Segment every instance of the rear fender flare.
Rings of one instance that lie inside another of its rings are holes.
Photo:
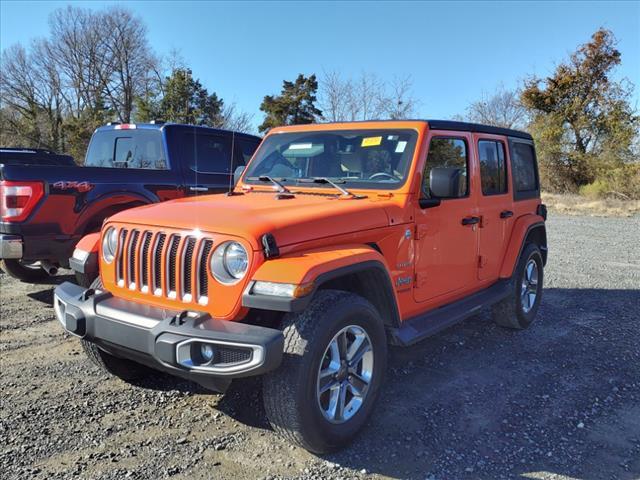
[[[546,232],[544,218],[535,214],[528,214],[520,217],[515,221],[509,242],[506,249],[500,272],[500,278],[509,278],[512,276],[519,257],[523,249],[527,239],[532,232],[537,229],[541,229],[544,236],[544,245],[539,245],[544,250],[543,257],[546,261]]]

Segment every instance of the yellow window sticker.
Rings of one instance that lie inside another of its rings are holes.
[[[381,144],[382,140],[382,136],[377,136],[375,137],[366,137],[362,139],[361,147],[366,147],[377,146]]]

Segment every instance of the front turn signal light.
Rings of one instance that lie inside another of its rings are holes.
[[[280,297],[297,298],[303,297],[311,293],[314,289],[314,283],[312,282],[301,284],[289,284],[272,282],[256,281],[253,286],[251,292],[252,294],[274,296]]]

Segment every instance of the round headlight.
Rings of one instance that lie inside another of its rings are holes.
[[[102,243],[102,254],[103,258],[106,263],[110,263],[114,260],[116,253],[118,240],[117,235],[117,231],[114,227],[109,227],[103,236]]]
[[[218,246],[211,257],[210,267],[213,275],[218,281],[224,284],[232,284],[243,278],[247,271],[248,267],[248,255],[246,250],[240,243],[231,241],[232,242],[226,242]]]

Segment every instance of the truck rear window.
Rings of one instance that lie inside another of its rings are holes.
[[[168,168],[162,140],[162,133],[158,130],[134,129],[136,130],[107,130],[97,131],[92,137],[85,160],[85,166],[95,167],[110,168],[155,169],[163,170]]]

